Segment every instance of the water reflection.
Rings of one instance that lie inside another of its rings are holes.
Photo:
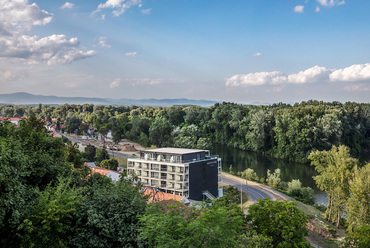
[[[234,173],[243,171],[247,168],[253,169],[259,177],[266,177],[268,168],[272,172],[278,168],[281,170],[281,180],[287,182],[291,181],[293,179],[299,179],[304,187],[312,187],[315,191],[316,203],[322,204],[326,204],[326,195],[317,189],[313,176],[317,175],[317,174],[313,167],[308,164],[300,164],[287,161],[266,156],[253,152],[240,150],[240,149],[233,148],[218,144],[216,144],[210,153],[219,155],[222,160],[222,170],[228,172],[231,164]]]

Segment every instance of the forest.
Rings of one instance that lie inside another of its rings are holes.
[[[247,217],[235,203],[235,195],[231,194],[214,201],[212,205],[201,203],[196,208],[172,201],[147,204],[148,197],[143,194],[142,185],[138,183],[134,184],[135,178],[130,179],[122,174],[120,181],[115,183],[109,178],[96,173],[92,174],[89,168],[83,165],[76,159],[66,160],[72,156],[80,157],[72,144],[65,145],[60,138],[49,136],[44,127],[44,122],[33,115],[29,119],[20,121],[18,127],[8,121],[0,122],[0,247],[7,247],[310,247],[304,236],[308,233],[305,226],[307,216],[297,208],[293,202],[274,202],[268,199],[259,202],[249,209]]]
[[[238,247],[310,247],[304,237],[308,233],[305,224],[311,216],[307,216],[291,202],[272,202],[268,198],[251,206],[246,217],[236,205],[235,194],[226,191],[224,197],[215,201],[211,206],[203,203],[196,208],[185,206],[176,202],[147,204],[147,198],[143,195],[142,186],[123,176],[118,183],[114,183],[108,178],[91,172],[82,162],[83,157],[74,144],[50,136],[44,127],[45,122],[57,118],[56,125],[65,128],[64,132],[86,134],[90,126],[105,137],[110,129],[115,143],[124,138],[138,142],[146,146],[174,146],[205,149],[214,143],[218,143],[259,152],[272,156],[303,162],[310,161],[319,174],[315,178],[317,185],[329,195],[328,207],[325,212],[326,219],[338,226],[346,226],[348,234],[342,245],[349,247],[365,247],[369,244],[370,216],[369,182],[370,164],[363,165],[355,157],[369,149],[369,104],[305,102],[291,106],[283,104],[268,106],[246,106],[230,103],[217,104],[208,108],[192,106],[174,106],[169,108],[78,105],[48,106],[0,106],[0,112],[6,116],[29,117],[19,122],[18,127],[7,121],[0,122],[0,246],[5,247],[48,247],[52,242],[54,247]]]
[[[124,106],[109,106],[85,104],[81,105],[44,106],[40,104],[36,106],[20,106],[6,105],[0,106],[0,116],[21,117],[33,115],[46,120],[57,119],[59,125],[64,124],[66,127],[64,131],[70,133],[85,134],[90,126],[104,136],[111,130],[114,143],[124,138],[136,142],[146,147],[153,146],[161,147],[166,146],[207,149],[216,143],[261,153],[274,157],[304,163],[309,163],[308,156],[312,151],[330,150],[332,146],[344,145],[350,148],[351,155],[357,158],[362,154],[370,151],[370,104],[349,102],[345,103],[334,102],[308,101],[292,105],[280,103],[271,105],[245,105],[223,102],[209,107],[189,106],[156,107]]]

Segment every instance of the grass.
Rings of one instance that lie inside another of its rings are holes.
[[[120,167],[127,167],[127,158],[123,157],[116,156],[110,155],[110,158],[115,158],[117,160]]]

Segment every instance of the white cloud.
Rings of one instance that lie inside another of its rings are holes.
[[[137,52],[129,52],[125,53],[126,56],[135,57],[137,54]]]
[[[99,37],[99,44],[101,47],[110,48],[111,46],[107,44],[106,43],[106,37]]]
[[[134,81],[133,86],[138,85],[158,85],[162,83],[163,81],[162,79],[158,79],[142,78],[144,79],[139,79],[135,80],[135,83]]]
[[[241,86],[239,85],[254,86],[268,84],[272,84],[274,79],[284,76],[284,74],[280,72],[276,71],[272,72],[259,72],[255,73],[243,74],[235,75],[228,79],[227,80],[226,85],[229,86]]]
[[[359,64],[350,66],[343,69],[335,70],[330,76],[331,81],[345,81],[350,82],[359,81],[363,80],[370,79],[370,64],[368,63],[366,64]]]
[[[111,82],[109,87],[112,88],[110,89],[116,88],[120,86],[120,81],[122,80],[118,78],[116,79],[112,82]]]
[[[141,10],[142,15],[143,14],[145,14],[149,15],[150,14],[152,9],[145,9]]]
[[[323,6],[327,7],[331,7],[345,4],[345,0],[317,0],[317,2]]]
[[[95,13],[101,11],[102,9],[109,8],[114,9],[113,12],[114,15],[117,16],[121,15],[123,13],[128,9],[134,6],[138,6],[141,7],[141,0],[108,0],[104,3],[100,3],[98,6],[97,10],[92,13]]]
[[[315,66],[306,70],[299,72],[295,74],[286,74],[278,71],[268,72],[260,72],[245,74],[238,74],[231,77],[226,80],[226,86],[247,86],[270,85],[299,84],[315,83],[322,82],[322,83],[329,82],[356,82],[370,79],[370,64],[359,64],[350,66],[343,69],[328,69],[324,67]]]
[[[294,7],[294,12],[298,13],[302,13],[304,10],[304,6],[302,5],[298,5]]]
[[[11,35],[13,31],[14,32],[26,32],[31,31],[33,25],[44,25],[48,23],[53,19],[53,15],[44,10],[40,10],[36,3],[28,4],[28,0],[20,0],[16,1],[6,0],[0,0],[0,34],[1,36],[5,34]]]
[[[317,13],[320,12],[320,7],[317,6],[315,9],[316,14]]]
[[[255,52],[257,53],[252,54],[252,56],[261,56],[263,54],[259,52]]]
[[[69,2],[67,2],[59,8],[64,9],[72,9],[74,6],[74,4]]]
[[[150,78],[127,78],[123,80],[127,82],[127,83],[133,87],[138,86],[158,85],[163,83],[164,81],[163,79],[159,78],[154,79]]]
[[[40,10],[36,3],[28,4],[28,0],[19,0],[15,1],[7,0],[0,0],[0,31],[0,57],[11,59],[20,59],[28,63],[36,63],[45,62],[49,64],[62,63],[68,63],[76,60],[94,55],[96,51],[83,51],[79,50],[79,41],[75,38],[68,39],[65,35],[53,35],[41,38],[37,36],[27,34],[29,33],[34,25],[44,25],[52,21],[53,15],[44,10]]]

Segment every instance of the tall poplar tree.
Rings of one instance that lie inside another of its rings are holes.
[[[346,201],[350,195],[350,185],[349,183],[352,178],[353,170],[358,163],[357,159],[350,157],[349,148],[342,145],[338,147],[334,146],[328,151],[316,151],[311,153],[308,158],[311,160],[311,165],[314,165],[316,170],[320,174],[314,178],[319,188],[328,194],[328,206],[326,212],[326,218],[334,223],[339,227],[340,218],[341,218],[345,210]]]

